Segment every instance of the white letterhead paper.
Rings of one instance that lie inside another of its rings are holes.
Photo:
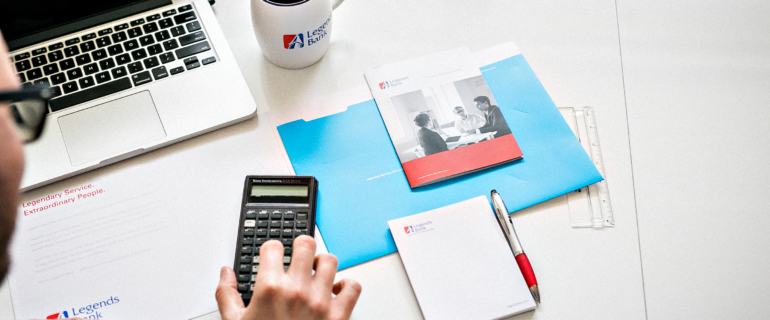
[[[388,222],[400,256],[425,319],[498,319],[535,309],[536,305],[486,197],[480,196],[475,198],[426,212],[394,220]]]

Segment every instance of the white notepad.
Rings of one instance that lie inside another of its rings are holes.
[[[388,222],[400,256],[425,319],[498,319],[535,309],[536,305],[486,197],[480,196],[475,198],[444,207]]]

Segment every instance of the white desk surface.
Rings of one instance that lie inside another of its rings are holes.
[[[764,269],[770,258],[760,250],[770,239],[767,195],[770,173],[764,162],[770,155],[769,141],[770,69],[770,3],[722,3],[714,0],[675,4],[663,1],[609,0],[531,2],[521,1],[416,1],[348,0],[335,11],[330,50],[320,62],[303,70],[287,70],[276,67],[263,58],[251,29],[248,0],[221,0],[213,7],[261,113],[277,109],[312,98],[365,84],[364,71],[380,65],[465,45],[476,51],[508,41],[515,41],[559,108],[590,105],[595,108],[617,228],[600,230],[571,229],[563,197],[514,214],[514,223],[538,276],[543,302],[536,311],[520,315],[515,319],[676,319],[744,317],[763,318],[770,314],[767,296],[770,279]],[[341,271],[340,276],[359,280],[364,290],[354,312],[353,319],[418,319],[422,318],[397,253]],[[13,318],[7,286],[0,287],[0,319]],[[217,313],[200,319],[219,319]]]

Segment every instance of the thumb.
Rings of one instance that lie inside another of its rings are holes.
[[[237,282],[233,270],[226,266],[221,268],[220,279],[215,295],[219,310],[223,320],[231,320],[240,319],[245,309],[242,299],[237,289]]]

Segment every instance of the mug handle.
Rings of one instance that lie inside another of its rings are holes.
[[[338,0],[334,1],[334,2],[332,6],[332,10],[336,9],[344,0]]]

